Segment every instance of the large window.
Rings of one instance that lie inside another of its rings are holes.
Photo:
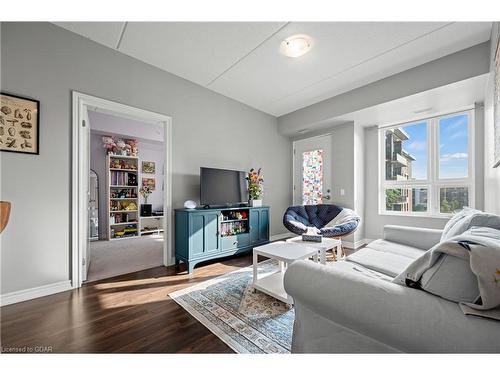
[[[389,213],[403,215],[449,215],[465,206],[474,206],[473,163],[473,111],[467,111],[379,129],[381,151],[380,164],[380,201],[379,205],[381,213]]]

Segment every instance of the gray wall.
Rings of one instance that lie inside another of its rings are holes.
[[[271,234],[284,233],[280,217],[291,200],[291,143],[288,138],[279,135],[275,118],[170,74],[148,65],[48,23],[1,23],[1,91],[35,98],[41,101],[40,156],[2,153],[1,199],[11,201],[13,208],[9,225],[2,234],[1,294],[68,280],[70,276],[71,251],[70,247],[71,211],[70,181],[71,175],[71,91],[75,90],[173,117],[173,207],[180,207],[185,200],[198,198],[198,177],[200,165],[241,169],[261,166],[265,174],[265,204],[271,205]]]
[[[484,206],[486,211],[500,214],[500,166],[493,169],[494,161],[494,108],[493,104],[494,100],[494,59],[496,51],[496,47],[499,39],[500,31],[500,23],[497,22],[493,25],[491,41],[490,72],[485,95],[485,114],[484,149]]]

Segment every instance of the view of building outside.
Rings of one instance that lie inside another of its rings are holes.
[[[427,180],[427,149],[428,145],[427,134],[427,122],[421,122],[385,131],[385,176],[387,181]],[[465,113],[460,115],[441,118],[438,123],[439,129],[439,175],[440,179],[463,178],[468,176],[468,117]],[[413,212],[427,212],[428,196],[428,189],[419,187],[415,188],[398,188],[386,188],[386,211]],[[441,213],[450,213],[468,205],[469,199],[469,187],[452,187],[439,188],[439,204]]]
[[[427,179],[426,163],[415,163],[417,160],[416,156],[408,151],[409,150],[419,155],[421,160],[426,160],[427,156],[427,124],[425,122],[416,124],[392,129],[385,131],[385,156],[386,180],[398,181],[422,179]],[[391,189],[386,189],[386,210],[391,211],[412,212],[427,211],[427,189],[423,188],[393,188]],[[412,142],[412,136],[421,138],[420,143]]]

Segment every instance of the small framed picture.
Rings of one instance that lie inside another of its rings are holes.
[[[142,173],[151,174],[155,174],[155,162],[146,161],[142,161]]]
[[[142,186],[149,186],[151,190],[155,190],[155,179],[153,178],[142,178]]]
[[[39,101],[34,99],[26,98],[5,93],[0,93],[0,151],[22,153],[39,155]]]

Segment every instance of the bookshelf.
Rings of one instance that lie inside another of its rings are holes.
[[[140,235],[139,230],[140,217],[139,216],[139,161],[138,157],[115,155],[107,155],[106,160],[107,182],[107,202],[108,240],[124,239],[137,237]]]

